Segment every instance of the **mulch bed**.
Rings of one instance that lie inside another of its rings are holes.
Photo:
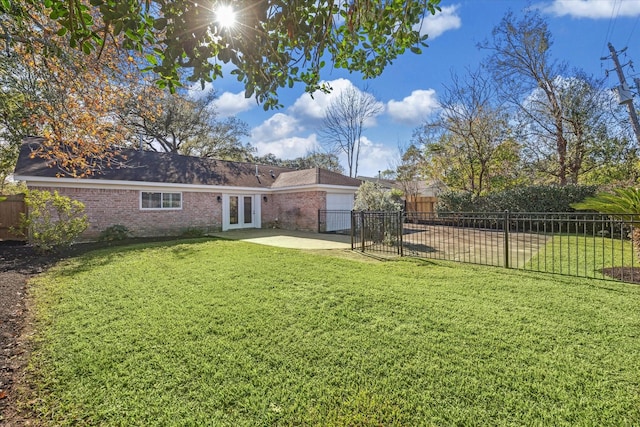
[[[613,267],[609,268],[602,268],[601,273],[610,278],[618,280],[629,283],[640,284],[640,267]]]
[[[15,410],[14,381],[26,362],[25,351],[19,344],[19,340],[26,322],[26,282],[31,275],[42,271],[54,261],[41,256],[32,248],[18,242],[0,242],[0,425],[24,425],[26,421],[19,418]]]

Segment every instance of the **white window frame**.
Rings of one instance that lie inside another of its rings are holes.
[[[164,191],[140,191],[139,204],[140,210],[148,211],[155,210],[155,211],[162,210],[164,211],[169,210],[181,210],[183,206],[183,196],[182,192]],[[160,194],[161,200],[161,206],[159,207],[147,208],[149,207],[143,207],[143,193]],[[180,194],[180,207],[164,207],[162,206],[164,199],[165,194]]]

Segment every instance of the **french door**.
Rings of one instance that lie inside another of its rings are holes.
[[[223,230],[242,228],[260,228],[259,209],[257,202],[260,200],[258,196],[252,195],[225,195],[223,201]]]

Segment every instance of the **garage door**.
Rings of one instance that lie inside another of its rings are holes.
[[[354,194],[336,194],[328,193],[326,199],[326,231],[329,232],[350,230],[351,226],[351,219],[350,212],[353,208],[354,198]]]

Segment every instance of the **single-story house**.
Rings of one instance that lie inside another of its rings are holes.
[[[189,228],[222,231],[240,228],[276,228],[318,231],[319,210],[352,210],[355,194],[362,181],[320,168],[299,170],[247,163],[128,149],[122,150],[117,164],[91,176],[80,178],[58,175],[62,172],[43,158],[30,155],[43,139],[27,138],[22,144],[14,175],[16,180],[25,182],[29,189],[53,191],[84,203],[90,226],[82,237],[93,238],[112,225],[124,225],[136,236],[175,234]]]

